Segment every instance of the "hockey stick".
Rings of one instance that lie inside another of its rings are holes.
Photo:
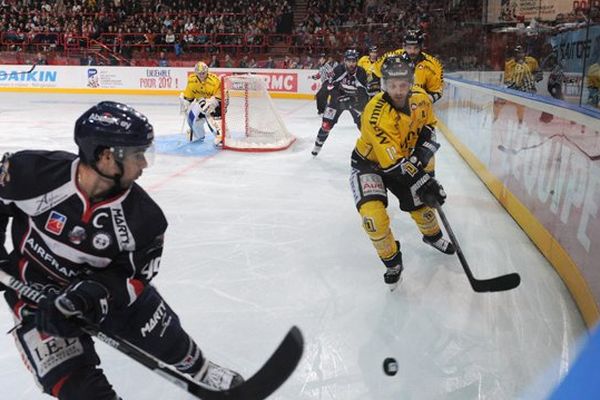
[[[512,273],[489,279],[477,279],[474,277],[460,246],[440,205],[437,203],[435,207],[450,238],[456,249],[456,253],[472,287],[475,292],[493,292],[510,290],[516,288],[520,283],[520,275],[517,273]]]
[[[29,70],[27,71],[19,71],[18,74],[28,74],[32,73],[37,66],[37,62],[35,63],[33,63],[33,64]]]
[[[210,400],[261,400],[266,398],[278,389],[288,378],[296,368],[301,358],[304,346],[301,332],[295,325],[290,329],[281,343],[263,366],[251,377],[243,383],[229,390],[217,391],[194,380],[190,376],[182,373],[129,342],[115,335],[102,332],[94,327],[86,326],[85,331],[110,346],[174,383],[199,399]],[[36,303],[44,298],[45,294],[24,282],[17,279],[0,269],[0,282],[24,297]]]
[[[501,151],[511,154],[515,155],[522,151],[527,150],[533,149],[541,146],[547,142],[555,137],[559,137],[563,136],[564,138],[564,134],[553,134],[534,145],[526,146],[519,148],[508,148],[505,146],[501,144],[496,147]]]

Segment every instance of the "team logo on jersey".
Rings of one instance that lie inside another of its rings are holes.
[[[79,226],[75,226],[68,234],[69,241],[77,245],[81,244],[87,237],[87,236],[86,232],[84,228]]]
[[[56,235],[60,235],[62,232],[67,220],[67,217],[53,210],[50,214],[45,226],[45,230]]]
[[[92,246],[98,250],[103,250],[107,248],[111,243],[112,242],[111,238],[108,234],[103,232],[98,232],[100,233],[95,234],[92,240]]]

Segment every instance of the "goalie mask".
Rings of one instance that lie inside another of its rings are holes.
[[[194,74],[202,81],[203,81],[207,78],[208,74],[208,68],[207,64],[201,61],[195,65],[194,72]]]

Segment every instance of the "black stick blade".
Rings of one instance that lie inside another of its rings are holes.
[[[509,274],[490,279],[484,280],[473,279],[471,282],[473,289],[477,292],[492,292],[505,291],[510,290],[515,288],[519,285],[521,281],[519,273],[511,273]]]
[[[260,370],[243,384],[221,393],[221,398],[247,400],[254,400],[265,399],[278,389],[289,377],[296,368],[302,356],[304,347],[304,341],[300,330],[294,325],[288,332],[279,346]]]

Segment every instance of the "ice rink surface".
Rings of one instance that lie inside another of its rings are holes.
[[[345,112],[316,160],[310,154],[320,123],[314,101],[276,100],[276,106],[298,141],[287,151],[257,154],[213,150],[210,143],[187,145],[179,134],[182,123],[176,97],[1,93],[0,99],[0,153],[28,148],[76,150],[72,137],[74,121],[82,112],[101,99],[124,101],[147,115],[156,129],[158,154],[139,181],[163,209],[170,223],[159,275],[154,282],[209,358],[249,376],[266,360],[292,324],[300,327],[306,339],[305,354],[296,372],[272,398],[282,400],[314,400],[543,399],[571,366],[585,328],[574,302],[557,274],[444,138],[437,156],[437,175],[449,195],[444,208],[476,277],[486,278],[511,272],[521,273],[522,285],[513,291],[490,294],[473,293],[456,256],[446,256],[424,244],[410,216],[397,208],[397,201],[391,199],[389,210],[393,230],[402,244],[405,268],[400,289],[390,293],[383,282],[384,268],[362,228],[349,186],[349,157],[359,132]],[[185,392],[98,342],[103,368],[123,400],[154,399],[192,399]],[[10,335],[0,337],[0,378],[3,399],[22,400],[44,399],[22,362]],[[393,377],[384,375],[381,364],[386,357],[396,357],[400,371]],[[0,329],[6,332],[14,325],[7,307],[0,307]]]

